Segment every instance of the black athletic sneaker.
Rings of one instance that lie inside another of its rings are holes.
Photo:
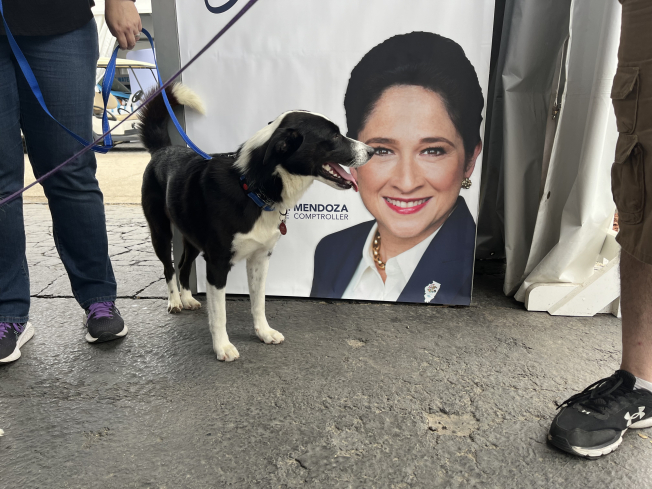
[[[6,323],[0,322],[0,363],[8,363],[17,360],[21,355],[20,348],[29,340],[34,336],[34,329],[29,322],[21,324],[17,323]]]
[[[621,443],[625,432],[631,428],[636,429],[652,427],[652,392],[641,389],[633,390],[637,378],[627,371],[619,370],[610,377],[601,380],[591,385],[582,392],[571,397],[560,405],[561,410],[553,420],[547,439],[555,446],[574,455],[595,459],[613,452]]]
[[[121,316],[119,311],[113,302],[101,302],[92,304],[86,311],[83,321],[88,331],[85,339],[90,343],[110,341],[126,335],[128,331]]]

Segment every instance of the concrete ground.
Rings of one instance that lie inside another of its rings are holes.
[[[143,150],[140,144],[130,143],[128,144],[121,144],[114,150],[106,154],[96,154],[98,164],[97,177],[104,195],[105,204],[139,204],[143,171],[149,161],[149,154]],[[24,193],[24,203],[46,203],[47,200],[40,185],[36,185]],[[32,183],[35,179],[27,155],[25,155],[25,185]]]
[[[284,345],[261,345],[253,333],[248,298],[232,297],[226,302],[230,335],[242,358],[232,364],[218,363],[212,350],[205,309],[168,315],[161,267],[151,250],[146,226],[139,206],[107,205],[111,253],[119,285],[119,306],[131,331],[125,339],[98,345],[86,344],[80,313],[53,245],[47,205],[25,205],[33,295],[32,319],[37,335],[24,347],[21,360],[0,368],[0,467],[0,488],[247,488],[342,487],[387,488],[486,487],[519,488],[577,487],[652,488],[652,430],[630,431],[618,451],[596,462],[575,458],[546,445],[546,433],[558,403],[619,367],[620,321],[613,317],[555,318],[543,313],[530,313],[501,293],[501,275],[490,267],[478,266],[472,307],[452,308],[388,304],[363,304],[270,298],[267,305],[269,322],[287,337]],[[106,193],[109,188],[100,169],[100,183]]]

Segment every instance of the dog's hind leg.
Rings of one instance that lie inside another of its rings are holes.
[[[155,183],[146,174],[143,183],[143,210],[147,221],[149,225],[153,247],[157,256],[164,266],[164,274],[168,289],[168,313],[174,313],[181,312],[183,307],[178,290],[176,277],[174,267],[172,261],[172,235],[171,224],[169,219],[165,212],[165,203],[164,199]]]
[[[164,274],[168,289],[168,304],[167,308],[169,313],[180,313],[183,307],[177,284],[177,280],[171,256],[172,252],[172,234],[171,230],[166,233],[165,229],[155,232],[152,228],[152,243],[157,256],[164,265]]]
[[[217,356],[218,360],[230,362],[239,358],[239,354],[234,345],[230,343],[226,329],[226,313],[225,294],[226,278],[230,269],[230,265],[229,261],[221,262],[217,265],[213,262],[207,260],[207,304],[209,319],[209,325],[213,343],[213,349]]]
[[[183,241],[184,251],[179,263],[179,271],[180,299],[184,309],[195,310],[201,308],[201,303],[193,298],[190,288],[190,275],[192,268],[192,264],[199,254],[199,250],[184,238]]]
[[[171,231],[169,235],[157,236],[152,231],[152,242],[156,253],[158,257],[164,264],[164,274],[168,289],[168,304],[167,309],[169,313],[180,313],[183,307],[177,284],[177,279],[171,257],[172,249],[171,247],[172,235]]]
[[[253,316],[255,332],[260,340],[267,344],[278,344],[284,341],[284,336],[279,332],[271,328],[267,321],[265,313],[265,286],[269,263],[269,253],[266,251],[255,254],[248,258],[246,264],[251,305],[251,311]]]

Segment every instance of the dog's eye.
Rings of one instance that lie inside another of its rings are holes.
[[[335,134],[332,138],[332,140],[337,140],[340,136],[339,134]]]

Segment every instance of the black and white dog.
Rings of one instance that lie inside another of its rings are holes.
[[[168,311],[174,313],[186,309],[199,309],[200,303],[191,296],[189,279],[192,263],[202,251],[207,269],[207,306],[214,350],[219,360],[232,361],[240,357],[237,349],[230,343],[226,329],[225,288],[228,274],[233,264],[245,258],[254,326],[258,338],[269,345],[284,342],[283,335],[269,326],[265,316],[265,282],[272,250],[285,229],[283,214],[295,205],[314,180],[319,180],[337,189],[358,188],[355,180],[341,166],[358,167],[366,163],[374,153],[374,148],[343,136],[335,124],[322,115],[303,111],[286,112],[258,132],[233,154],[215,154],[207,161],[190,149],[172,145],[167,131],[168,115],[160,95],[142,110],[139,127],[142,141],[152,157],[144,173],[142,189],[142,206],[151,231],[152,244],[158,257],[162,262],[169,292]],[[176,84],[166,90],[171,106],[184,105],[204,113],[201,100],[186,87]],[[183,235],[184,250],[179,265],[179,291],[171,257],[172,223]]]

